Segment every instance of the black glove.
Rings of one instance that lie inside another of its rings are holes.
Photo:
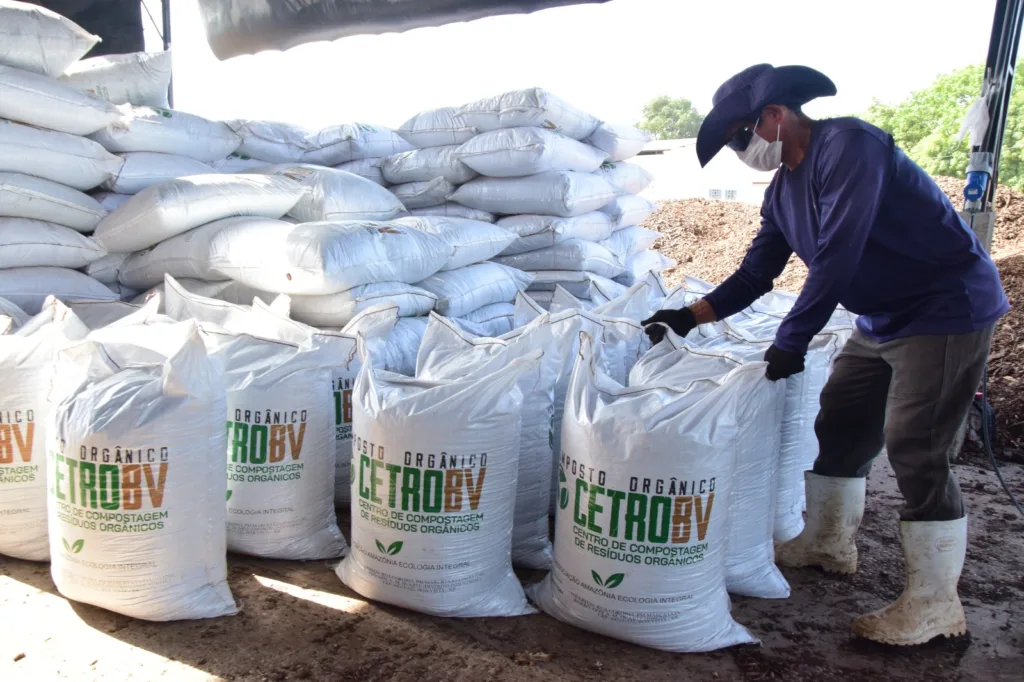
[[[663,340],[665,335],[665,325],[682,338],[684,337],[698,325],[695,316],[689,306],[676,310],[659,310],[649,318],[641,322],[652,343],[656,344]]]
[[[803,353],[794,353],[782,350],[772,344],[766,352],[764,358],[768,365],[766,369],[766,376],[769,380],[774,381],[787,378],[795,374],[801,373],[805,368]]]

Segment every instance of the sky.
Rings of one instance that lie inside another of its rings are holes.
[[[604,4],[575,6],[376,36],[360,36],[300,46],[285,52],[266,52],[219,62],[207,46],[197,0],[175,0],[172,7],[175,108],[216,119],[244,118],[283,121],[314,128],[354,121],[395,127],[419,111],[440,106],[455,106],[512,89],[539,86],[606,121],[636,124],[645,103],[658,95],[689,98],[706,114],[714,91],[729,76],[755,63],[804,64],[824,72],[836,83],[839,95],[814,101],[804,109],[813,117],[862,113],[874,98],[893,103],[928,85],[937,75],[986,60],[995,0],[806,0],[707,2],[703,0],[614,0]],[[147,48],[159,49],[159,37],[147,26]],[[159,1],[147,0],[159,22]]]

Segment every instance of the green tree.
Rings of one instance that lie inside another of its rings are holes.
[[[638,124],[639,128],[651,134],[658,140],[689,138],[695,137],[705,116],[695,108],[690,100],[683,98],[673,98],[666,96],[660,96],[647,103],[643,109],[643,120]]]
[[[926,171],[933,175],[964,177],[969,159],[970,148],[968,138],[958,145],[955,139],[970,103],[981,93],[983,67],[978,65],[966,67],[940,76],[927,88],[912,93],[897,105],[888,105],[875,100],[864,116],[866,120],[891,133],[897,144]],[[1000,159],[999,183],[1024,190],[1024,89],[1015,86],[1012,95]]]

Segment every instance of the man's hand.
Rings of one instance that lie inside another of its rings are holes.
[[[665,335],[664,325],[668,327],[680,337],[684,337],[697,326],[698,322],[694,313],[688,306],[678,310],[659,310],[649,318],[641,322],[652,343],[656,344],[662,341]]]
[[[764,358],[768,365],[766,369],[766,377],[772,381],[784,379],[805,370],[804,355],[781,350],[772,344],[766,352]]]

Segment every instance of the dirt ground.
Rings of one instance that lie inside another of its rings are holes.
[[[204,680],[443,681],[613,680],[650,682],[676,680],[784,680],[788,682],[878,680],[1020,680],[1024,659],[1024,562],[1024,521],[1012,510],[993,473],[979,460],[970,458],[956,466],[969,508],[971,541],[960,588],[969,624],[969,635],[909,649],[885,647],[854,639],[847,630],[852,616],[894,600],[902,590],[903,572],[897,534],[898,491],[887,463],[879,461],[868,482],[869,503],[858,539],[861,570],[852,577],[834,577],[812,569],[785,570],[794,592],[789,600],[734,599],[734,617],[761,638],[762,646],[747,646],[701,655],[666,654],[581,631],[542,614],[506,619],[445,620],[369,603],[342,585],[326,562],[282,562],[230,556],[230,586],[243,607],[240,615],[204,621],[148,623],[63,599],[56,593],[47,565],[0,558],[0,679],[9,682],[160,680]],[[1004,471],[1018,497],[1024,498],[1024,468],[1008,463]],[[522,573],[524,583],[541,579],[541,572]]]

